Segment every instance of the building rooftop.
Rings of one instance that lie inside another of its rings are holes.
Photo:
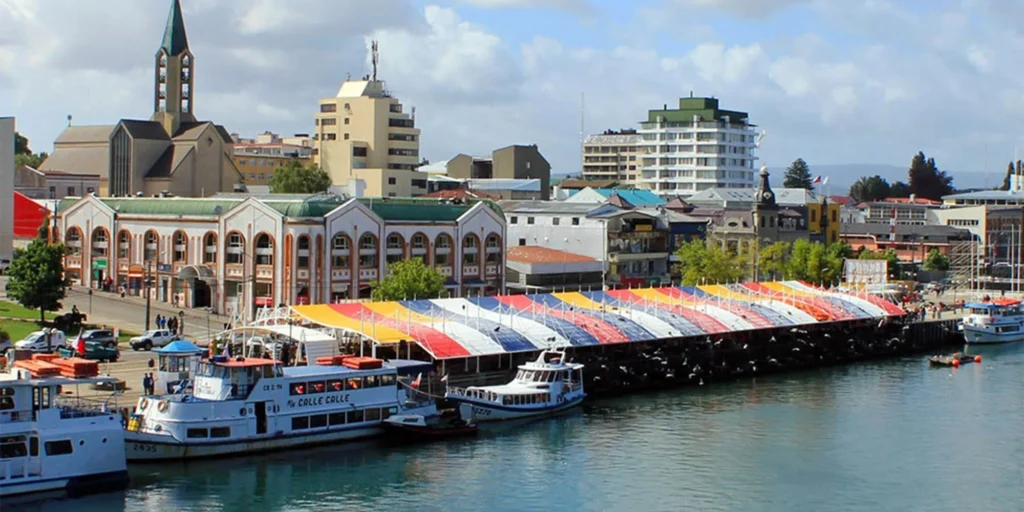
[[[560,181],[556,185],[565,190],[578,189],[583,189],[588,187],[599,188],[616,188],[620,181],[614,179],[604,180],[588,180],[582,179],[568,178]]]
[[[754,203],[756,189],[751,188],[747,189],[712,188],[697,193],[687,198],[687,202],[693,205],[705,205],[710,203],[725,206],[729,203]],[[772,188],[778,205],[804,206],[808,204],[820,202],[820,198],[811,191],[801,188]]]
[[[624,134],[616,133],[614,134],[600,134],[590,135],[586,137],[584,144],[613,144],[624,145],[635,144],[640,140],[640,136],[636,133],[630,134]]]
[[[1024,191],[1014,190],[1007,191],[997,190],[985,190],[981,191],[968,192],[943,196],[943,201],[970,200],[979,201],[1001,201],[1024,202]]]
[[[498,202],[506,213],[557,213],[587,215],[591,211],[601,207],[592,203],[573,203],[558,201],[526,200],[520,201],[508,200]]]
[[[665,200],[650,190],[640,189],[619,189],[606,188],[602,189],[592,189],[606,199],[611,199],[611,197],[616,195],[627,201],[634,206],[638,207],[663,205]]]
[[[524,263],[560,263],[593,262],[598,260],[591,257],[541,246],[531,246],[515,246],[507,250],[506,261],[512,261]]]
[[[500,198],[481,191],[477,191],[464,189],[456,189],[452,190],[440,190],[420,197],[428,198],[445,199],[488,199],[496,201],[500,200]]]
[[[952,226],[940,225],[912,225],[896,224],[895,229],[895,234],[902,239],[915,239],[919,237],[923,241],[959,240],[969,240],[971,236],[969,230]],[[888,224],[868,223],[848,223],[841,226],[841,235],[864,235],[884,238],[889,236],[892,227]]]

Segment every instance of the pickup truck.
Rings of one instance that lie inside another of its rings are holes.
[[[179,337],[172,334],[170,330],[164,329],[149,330],[140,336],[132,337],[129,341],[130,345],[134,351],[143,350],[150,350],[155,347],[162,347],[175,340]]]
[[[85,355],[77,353],[76,348],[66,346],[59,349],[59,353],[61,357],[82,357],[89,360],[94,360],[102,362],[116,362],[119,358],[119,352],[116,347],[110,348],[99,342],[87,341],[85,344]]]

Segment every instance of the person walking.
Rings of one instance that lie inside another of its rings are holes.
[[[142,380],[143,390],[144,395],[149,395],[153,394],[151,393],[152,383],[150,373],[145,373]]]

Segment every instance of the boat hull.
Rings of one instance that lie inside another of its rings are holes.
[[[468,420],[478,422],[491,422],[540,417],[551,415],[573,408],[581,404],[586,395],[582,394],[574,399],[544,407],[508,407],[482,401],[472,400],[461,397],[449,397],[449,399],[458,403],[461,417]]]
[[[1024,341],[1024,331],[1020,331],[1003,333],[997,333],[990,330],[973,328],[964,326],[964,336],[967,344],[994,344],[1018,342]]]
[[[208,443],[182,443],[167,436],[126,432],[126,457],[129,462],[142,462],[195,459],[249,454],[344,442],[378,436],[384,432],[383,428],[379,424],[363,427],[303,434],[299,435],[284,435],[251,439],[230,440]]]
[[[120,490],[126,488],[129,482],[128,470],[121,470],[112,472],[72,477],[28,479],[20,479],[0,484],[0,498],[25,497],[35,494],[44,493],[64,494],[70,497],[76,497],[90,494]]]
[[[446,427],[442,428],[422,426],[385,424],[390,436],[400,441],[409,442],[437,440],[449,438],[464,437],[474,436],[478,434],[478,427],[474,424],[469,424],[459,427]]]

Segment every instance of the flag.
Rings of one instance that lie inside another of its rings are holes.
[[[823,178],[821,182],[822,185],[827,185],[829,180],[829,176],[828,178],[827,176]]]
[[[422,375],[420,372],[417,377],[411,384],[410,386],[415,389],[418,389],[421,382],[421,379]]]
[[[80,331],[78,338],[76,342],[76,352],[79,354],[84,356],[86,352],[85,347],[85,342],[82,336],[82,332]]]
[[[822,178],[819,174],[819,176],[815,177],[813,181],[812,180],[812,184],[818,184],[822,183]]]
[[[442,382],[446,383],[448,380],[448,374],[445,374],[440,380],[440,382]]]

